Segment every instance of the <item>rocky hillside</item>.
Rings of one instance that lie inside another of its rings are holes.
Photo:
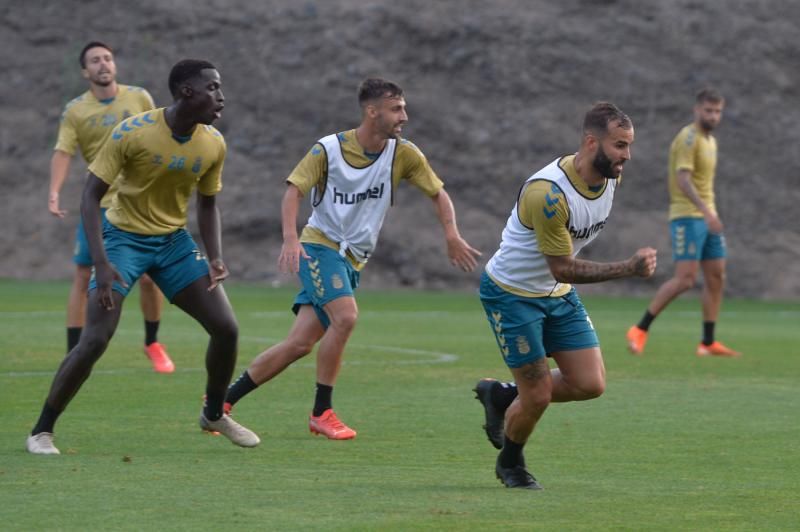
[[[354,91],[362,77],[377,75],[396,80],[406,89],[410,120],[405,132],[426,154],[454,198],[463,235],[490,257],[522,180],[555,157],[577,149],[581,116],[595,100],[613,100],[634,119],[636,141],[610,224],[584,255],[597,259],[624,258],[644,244],[660,249],[660,272],[653,281],[609,283],[589,290],[650,293],[671,271],[666,212],[666,164],[668,143],[679,128],[690,121],[694,92],[705,83],[719,87],[729,100],[719,139],[718,198],[730,250],[729,293],[740,296],[794,298],[800,296],[799,233],[792,217],[800,211],[799,165],[800,3],[793,0],[668,1],[606,0],[389,1],[353,0],[279,1],[142,0],[138,2],[69,0],[58,2],[3,3],[0,7],[0,58],[7,82],[0,96],[0,180],[6,195],[0,219],[5,229],[0,236],[3,276],[18,278],[67,278],[71,273],[70,255],[85,165],[76,160],[61,202],[71,213],[65,222],[54,219],[46,210],[49,161],[62,105],[85,89],[75,57],[85,42],[97,38],[116,47],[120,82],[148,87],[160,106],[169,102],[166,80],[171,65],[186,56],[211,60],[221,71],[228,105],[220,125],[230,147],[221,202],[226,260],[237,279],[294,282],[277,274],[275,264],[280,245],[279,205],[284,179],[317,137],[356,126],[360,119]],[[365,286],[475,287],[478,274],[466,275],[450,269],[430,202],[411,187],[401,188],[375,255],[363,277]]]

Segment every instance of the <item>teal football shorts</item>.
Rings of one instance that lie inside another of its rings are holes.
[[[302,289],[295,299],[292,309],[296,315],[301,305],[312,305],[320,321],[326,330],[331,322],[323,308],[328,303],[340,297],[353,296],[355,291],[359,284],[360,274],[352,265],[347,258],[343,257],[335,250],[324,245],[303,243],[303,247],[310,259],[300,258],[299,277],[302,285]]]
[[[510,368],[517,368],[557,352],[571,351],[600,346],[598,338],[590,319],[575,289],[560,297],[525,297],[513,294],[501,288],[484,272],[481,279],[479,294],[489,322],[506,365]]]
[[[116,269],[128,285],[127,289],[115,281],[112,289],[126,296],[142,274],[147,273],[160,289],[168,300],[172,301],[175,295],[197,279],[209,274],[208,262],[187,230],[181,229],[167,235],[141,235],[122,230],[104,219],[103,231],[104,245],[109,261]],[[89,290],[97,288],[94,272],[90,281]]]

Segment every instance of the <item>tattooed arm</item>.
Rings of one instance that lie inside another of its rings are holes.
[[[555,256],[545,255],[551,272],[557,281],[564,283],[571,283],[575,284],[599,282],[626,277],[649,277],[654,273],[656,266],[656,250],[651,248],[641,248],[630,258],[624,261],[605,263],[576,259],[570,256]]]

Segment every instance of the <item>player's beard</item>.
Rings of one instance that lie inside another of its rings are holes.
[[[99,74],[90,80],[94,84],[101,87],[107,87],[115,82],[115,76],[109,76],[108,81],[101,79],[101,74]]]
[[[398,139],[400,135],[394,131],[399,126],[405,125],[405,122],[391,124],[386,121],[381,117],[378,125],[378,129],[384,133],[386,139]]]
[[[620,175],[614,175],[613,164],[612,162],[605,153],[601,145],[598,145],[598,150],[592,163],[595,169],[606,179],[617,179]]]
[[[704,132],[709,133],[715,128],[715,124],[712,123],[704,120],[700,120],[699,122],[700,126],[704,131]]]
[[[397,139],[399,136],[399,134],[395,132],[395,130],[398,124],[393,125],[395,126],[386,127],[387,131],[386,136],[389,139]]]

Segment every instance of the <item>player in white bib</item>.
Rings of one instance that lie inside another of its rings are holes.
[[[501,353],[514,378],[514,383],[502,383],[493,379],[481,379],[474,390],[485,408],[487,436],[501,450],[495,466],[496,476],[509,488],[541,489],[539,483],[527,470],[522,449],[549,403],[592,399],[602,394],[605,387],[605,370],[597,335],[572,283],[589,283],[634,276],[649,277],[656,268],[656,251],[651,248],[641,248],[629,259],[621,262],[603,263],[577,259],[577,253],[597,236],[606,224],[623,166],[630,158],[635,131],[629,117],[611,103],[600,102],[588,111],[584,119],[582,143],[577,153],[557,159],[525,181],[503,232],[500,248],[488,262],[481,280],[480,297]],[[547,357],[554,359],[557,368],[550,370]]]
[[[407,180],[431,198],[439,221],[444,229],[448,255],[453,265],[465,271],[473,271],[481,254],[462,239],[456,225],[454,208],[447,192],[422,153],[414,144],[400,137],[401,129],[408,120],[402,88],[384,79],[367,79],[360,85],[358,97],[362,112],[362,121],[358,128],[324,137],[316,143],[287,179],[288,187],[282,202],[283,244],[279,260],[280,271],[299,274],[303,288],[295,300],[293,310],[297,316],[287,338],[259,355],[228,391],[226,408],[230,409],[242,397],[279,374],[296,360],[307,355],[318,342],[316,395],[309,421],[310,432],[338,440],[355,438],[357,432],[341,422],[332,408],[332,392],[341,364],[344,349],[357,320],[358,310],[354,296],[362,269],[375,248],[384,218],[393,201],[394,190],[402,180]],[[298,239],[296,226],[299,202],[307,195],[311,197],[312,214]]]

